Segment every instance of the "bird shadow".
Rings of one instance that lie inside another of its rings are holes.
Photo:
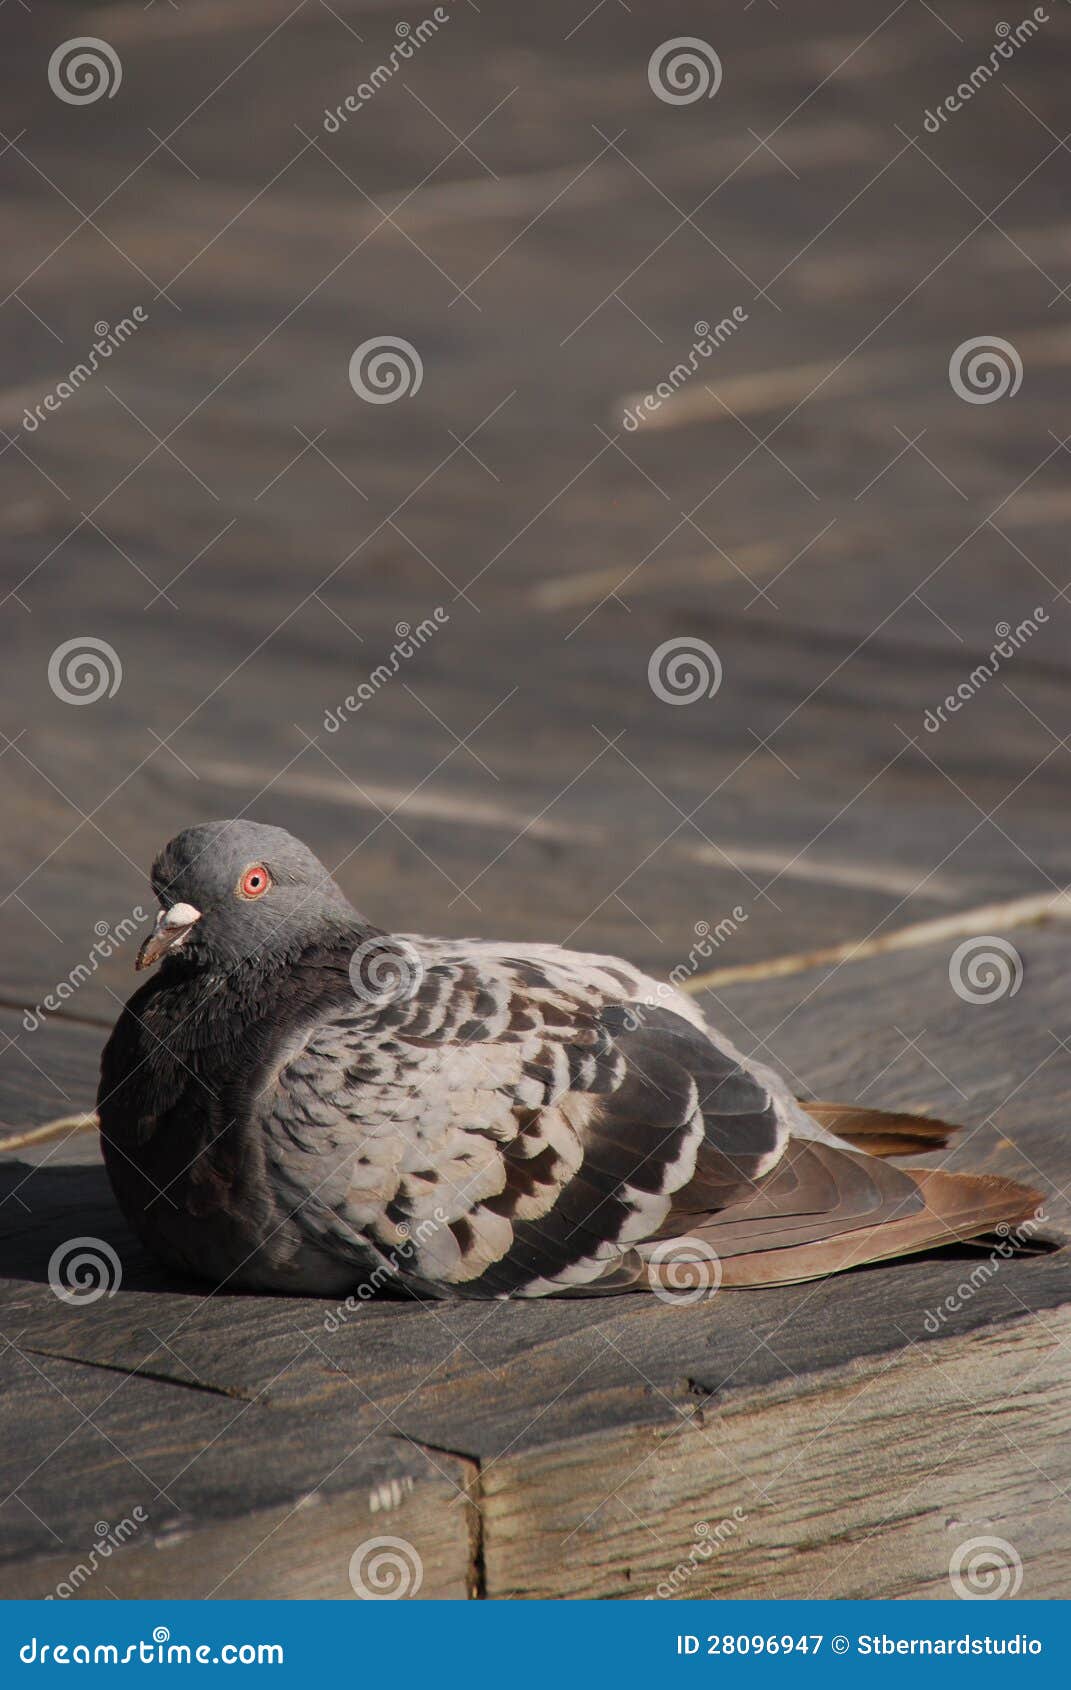
[[[62,1282],[61,1263],[79,1242],[107,1276],[111,1251],[120,1265],[115,1287],[125,1293],[167,1294],[205,1299],[206,1282],[159,1265],[128,1226],[114,1198],[106,1170],[101,1164],[55,1165],[0,1162],[0,1280],[53,1286]],[[387,1286],[377,1291],[376,1300],[412,1304],[411,1296],[403,1289]],[[286,1292],[249,1291],[226,1285],[211,1294],[229,1296],[287,1296]]]
[[[183,1278],[156,1265],[127,1226],[113,1196],[106,1171],[101,1165],[53,1165],[13,1162],[0,1164],[0,1279],[54,1285],[61,1258],[77,1241],[87,1248],[105,1246],[99,1257],[106,1272],[109,1250],[120,1263],[124,1291],[205,1294],[192,1278]]]

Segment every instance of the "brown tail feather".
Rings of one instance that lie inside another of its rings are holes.
[[[875,1110],[856,1105],[800,1100],[803,1108],[821,1126],[858,1149],[879,1157],[916,1155],[935,1151],[947,1145],[950,1136],[962,1130],[958,1125],[910,1113]]]
[[[816,1242],[782,1249],[762,1250],[728,1258],[722,1264],[722,1285],[748,1287],[791,1283],[819,1278],[867,1263],[899,1257],[974,1238],[1002,1225],[1012,1226],[1030,1219],[1043,1202],[1040,1194],[1007,1179],[927,1170],[908,1175],[921,1192],[925,1206],[913,1213]],[[703,1237],[703,1228],[697,1228],[693,1235]]]

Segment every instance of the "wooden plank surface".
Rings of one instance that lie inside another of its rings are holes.
[[[182,8],[6,7],[0,200],[15,236],[0,252],[4,631],[0,1119],[12,1132],[91,1105],[100,1042],[126,993],[152,854],[180,825],[238,811],[287,826],[313,844],[367,914],[389,927],[555,940],[626,954],[664,976],[728,916],[733,930],[708,966],[756,963],[1063,888],[1068,881],[1066,508],[1067,155],[1058,145],[1071,30],[1064,10],[936,137],[921,120],[989,50],[999,13],[820,0],[805,14],[547,5],[464,8],[335,135],[321,119],[390,50],[402,12],[388,4],[188,0]],[[420,1550],[426,1595],[651,1594],[687,1559],[697,1525],[748,1516],[671,1594],[944,1594],[954,1542],[992,1527],[1024,1555],[1023,1596],[1053,1593],[1066,1576],[1067,1269],[1059,1254],[1010,1263],[959,1297],[978,1256],[939,1257],[683,1309],[649,1301],[484,1309],[375,1304],[329,1332],[315,1302],[203,1295],[159,1278],[121,1227],[89,1137],[19,1151],[3,1168],[0,1549],[11,1594],[44,1594],[90,1551],[97,1521],[150,1518],[82,1593],[351,1595],[347,1558],[366,1537],[400,1534]],[[814,1094],[931,1108],[969,1123],[950,1164],[1010,1173],[1039,1186],[1055,1224],[1067,1224],[1065,927],[1009,929],[1024,969],[1014,997],[972,1006],[951,989],[948,944],[714,990],[702,1000],[712,1019]],[[56,43],[89,30],[112,43],[124,66],[116,98],[78,107],[51,97],[45,69]],[[681,107],[654,98],[646,65],[663,38],[706,34],[724,65],[718,97]],[[420,391],[392,406],[362,404],[346,378],[353,348],[380,333],[410,339],[424,363]],[[116,1296],[65,1308],[47,1286],[52,1250],[85,1234],[108,1240],[124,1265]],[[949,385],[954,349],[983,333],[1012,342],[1025,371],[1015,398],[973,406]],[[48,686],[53,651],[84,635],[109,642],[123,668],[115,694],[79,709]],[[715,695],[675,708],[649,686],[651,653],[679,636],[710,643],[723,666]],[[654,421],[629,430],[622,414],[737,305],[748,318]],[[109,325],[139,304],[149,319],[95,377],[32,431],[22,421]],[[1012,628],[1042,609],[1036,630],[936,733],[925,720]],[[439,630],[336,732],[324,720],[438,606]]]

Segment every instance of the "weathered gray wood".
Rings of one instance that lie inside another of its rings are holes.
[[[10,1002],[33,1003],[85,957],[93,920],[121,918],[143,894],[142,872],[160,837],[182,821],[247,805],[308,832],[337,861],[382,820],[347,783],[401,800],[453,751],[422,791],[349,864],[350,883],[386,922],[580,935],[656,962],[700,920],[754,904],[733,948],[744,958],[870,928],[905,894],[925,912],[1066,879],[1071,863],[1053,816],[1066,802],[1066,757],[998,678],[938,738],[926,738],[920,721],[991,645],[993,623],[1047,603],[1055,621],[1009,666],[1008,683],[1057,730],[1066,660],[1060,569],[1062,340],[1038,311],[1045,278],[986,224],[828,382],[823,380],[972,225],[970,205],[912,148],[870,189],[924,95],[959,77],[963,49],[935,20],[904,10],[879,31],[897,71],[865,47],[778,134],[787,169],[751,140],[781,121],[850,50],[836,6],[783,28],[784,57],[746,20],[732,21],[720,98],[693,110],[662,107],[646,90],[647,23],[573,29],[571,3],[541,8],[540,21],[456,16],[411,70],[413,93],[476,119],[517,85],[483,137],[499,181],[457,152],[398,215],[439,265],[465,281],[542,214],[474,289],[478,315],[407,241],[389,229],[330,159],[390,208],[442,159],[453,143],[400,83],[243,209],[292,153],[365,58],[334,17],[305,8],[175,139],[201,180],[159,152],[108,205],[107,232],[154,276],[175,282],[181,317],[160,300],[105,379],[158,432],[189,416],[173,445],[220,497],[216,501],[163,450],[123,480],[154,443],[101,382],[89,385],[23,444],[69,498],[9,449],[3,559],[20,633],[10,731],[29,734],[7,757],[12,884],[61,941],[16,902],[0,986]],[[80,203],[93,204],[144,157],[146,126],[179,121],[205,93],[205,44],[221,75],[261,38],[237,15],[221,35],[108,17],[131,69],[114,110],[64,108],[13,68],[12,122],[33,121],[25,149]],[[14,302],[2,314],[12,344],[9,424],[83,343],[91,305],[112,317],[148,288],[105,240],[84,229],[26,283],[29,303],[65,337],[61,347]],[[733,418],[632,434],[607,447],[622,395],[653,385],[691,344],[694,320],[741,297],[752,316],[702,375],[760,434],[818,387],[771,443],[820,501],[761,449]],[[946,129],[937,162],[985,204],[1011,189],[1050,145],[1042,127],[996,86],[985,94],[1000,123]],[[971,408],[948,389],[948,352],[964,337],[963,300],[1021,347],[1029,377],[1013,405]],[[387,323],[425,349],[422,392],[395,408],[359,406],[344,376],[355,335]],[[116,698],[80,712],[51,698],[43,670],[58,639],[98,626],[102,606],[125,673]],[[452,622],[348,729],[310,750],[303,739],[392,645],[396,624],[448,603]],[[675,711],[652,700],[644,676],[653,646],[682,630],[710,639],[722,653],[726,680],[710,704]],[[12,288],[72,227],[71,209],[11,154],[8,191],[24,237],[1,261]],[[1054,270],[1062,204],[1055,164],[1036,172],[1008,203],[1009,233]],[[612,297],[562,348],[561,341],[674,225],[666,200],[612,148],[546,211],[603,146],[593,124],[685,209],[726,180],[700,214],[623,291],[661,342]],[[1017,90],[1043,119],[1066,23],[1016,66]],[[812,875],[774,908],[753,889],[800,850]],[[473,743],[494,782],[404,690],[409,684],[459,736],[519,686]],[[285,89],[286,120],[248,131],[246,100]],[[478,441],[495,481],[453,439],[516,389]],[[280,475],[302,444],[294,425],[314,434],[368,502],[313,452]],[[43,50],[54,24],[15,19],[25,62]],[[708,242],[762,282],[781,269],[778,314]],[[234,526],[157,602],[138,569],[163,585],[234,519]],[[868,486],[922,424],[925,448],[966,500],[913,450]],[[509,55],[521,27],[542,69],[518,80]],[[1038,763],[1009,815],[970,829]],[[996,518],[1011,542],[978,523],[1029,473],[1029,484]],[[852,15],[860,39],[886,16],[876,5]],[[910,242],[889,215],[889,191],[909,208]],[[274,335],[270,332],[334,263],[341,266]],[[479,571],[478,614],[453,594]],[[547,121],[543,76],[553,63],[556,117]],[[723,867],[707,838],[743,864],[751,881]],[[715,794],[667,847],[661,841],[708,793]],[[84,1000],[105,1017],[113,1005],[92,981]],[[547,804],[546,834],[514,835]],[[62,537],[107,494],[98,523]],[[680,517],[723,481],[692,527]],[[487,864],[470,903],[450,901]],[[383,20],[362,10],[372,53]],[[758,600],[729,557],[777,601]],[[125,958],[105,975],[122,992]],[[607,753],[591,722],[622,744]]]
[[[191,4],[93,13],[126,67],[117,100],[75,109],[49,96],[44,71],[55,41],[86,32],[85,7],[5,9],[4,130],[19,142],[0,162],[0,202],[16,235],[0,253],[4,431],[0,556],[6,627],[1,863],[0,1120],[15,1129],[91,1103],[100,1039],[130,987],[131,936],[92,969],[93,941],[146,905],[150,856],[179,825],[245,809],[305,836],[384,925],[559,940],[630,955],[663,975],[688,958],[697,926],[743,911],[716,962],[753,962],[1060,885],[1069,880],[1065,574],[1066,209],[1059,149],[1069,26],[1062,9],[975,107],[932,139],[920,119],[989,48],[989,25],[963,2],[927,9],[821,0],[803,15],[681,13],[681,32],[712,35],[726,72],[717,100],[677,109],[652,98],[645,69],[658,34],[648,11],[605,7],[580,24],[575,0],[465,9],[335,138],[316,126],[395,39],[381,5]],[[646,1301],[447,1309],[378,1303],[329,1331],[321,1304],[217,1295],[162,1280],[125,1234],[87,1137],[22,1152],[0,1185],[0,1547],[8,1594],[42,1594],[88,1553],[95,1523],[146,1505],[151,1524],[94,1576],[122,1594],[341,1595],[361,1536],[401,1534],[422,1554],[426,1593],[650,1595],[687,1555],[695,1521],[749,1516],[678,1594],[942,1594],[956,1533],[999,1531],[1024,1555],[1024,1596],[1054,1593],[1067,1572],[1066,1371],[1068,1268],[1061,1255],[1017,1261],[971,1285],[982,1255],[943,1256],[685,1309]],[[973,1009],[950,991],[947,947],[721,990],[703,1001],[745,1048],[772,1055],[809,1091],[938,1109],[972,1128],[951,1161],[1037,1182],[1054,1217],[1067,1221],[1065,936],[1015,931],[1026,969],[1016,997]],[[345,376],[352,348],[379,332],[410,337],[426,365],[420,394],[389,408],[358,403]],[[1016,399],[974,408],[949,389],[950,352],[982,331],[1013,341],[1026,367]],[[32,435],[18,421],[86,350],[93,326],[142,302],[151,320],[108,366]],[[80,710],[55,698],[45,676],[55,646],[81,633],[110,640],[124,665],[116,696]],[[750,314],[659,427],[622,428],[622,404],[655,385],[736,302]],[[684,709],[660,703],[647,685],[651,651],[681,633],[711,642],[725,670],[716,696]],[[84,1234],[108,1240],[124,1263],[117,1296],[71,1309],[46,1285],[52,1250]],[[1039,606],[1051,619],[938,735],[922,722],[991,648],[994,628]],[[322,728],[333,708],[438,604],[451,619],[339,733]],[[62,1011],[27,1031],[23,1013],[74,979]]]
[[[594,1433],[544,1457],[510,1457],[487,1472],[483,1485],[488,1594],[507,1597],[948,1598],[948,1562],[960,1542],[996,1534],[1014,1545],[1025,1565],[1022,1597],[1064,1597],[1071,1563],[1071,1519],[1066,1498],[1068,1410],[1065,1346],[1071,1330],[1066,1308],[1053,1320],[1020,1322],[940,1344],[938,1355],[914,1351],[786,1379],[780,1389],[716,1401],[661,1427]]]

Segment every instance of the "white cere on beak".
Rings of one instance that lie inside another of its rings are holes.
[[[169,953],[180,948],[186,940],[193,927],[201,918],[201,912],[192,905],[185,903],[177,903],[157,915],[152,934],[148,936],[139,948],[134,965],[138,971],[153,964]]]
[[[185,903],[177,903],[161,913],[156,924],[160,931],[167,932],[176,928],[191,928],[201,917],[201,912],[192,905]]]

